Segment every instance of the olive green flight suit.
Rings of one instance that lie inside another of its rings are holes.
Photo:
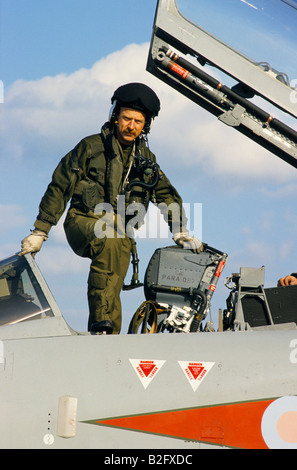
[[[80,213],[75,209],[70,209],[66,220],[64,226],[68,242],[76,254],[92,259],[88,281],[89,320],[88,327],[89,331],[93,322],[107,320],[113,321],[114,329],[113,333],[119,333],[121,328],[121,309],[120,294],[129,265],[131,249],[131,242],[127,235],[123,238],[116,238],[116,231],[114,238],[96,238],[94,226],[99,217],[91,213],[85,214]]]
[[[71,198],[71,204],[64,225],[66,236],[69,243],[74,252],[80,256],[90,258],[91,262],[88,283],[89,320],[88,329],[94,321],[111,320],[114,326],[114,334],[119,333],[121,328],[121,311],[120,292],[129,266],[131,249],[131,241],[126,233],[119,237],[115,231],[113,237],[98,238],[95,234],[95,224],[101,217],[94,212],[96,205],[103,202],[111,204],[116,215],[118,195],[122,193],[123,182],[132,159],[132,146],[124,149],[119,144],[113,133],[113,129],[109,122],[101,128],[101,133],[85,138],[70,152],[62,159],[53,174],[52,180],[47,189],[41,201],[37,218],[33,226],[48,233],[51,227],[56,224],[65,210],[68,202]],[[181,198],[164,174],[160,171],[161,178],[154,190],[156,204],[162,203],[169,204],[175,201],[180,206],[182,217],[180,231],[184,230],[185,221]],[[147,190],[137,187],[131,194],[132,201],[141,202],[147,208],[151,195]],[[144,142],[138,145],[137,151],[145,157],[156,161],[155,156],[148,149]],[[168,214],[168,224],[171,229],[171,216]]]

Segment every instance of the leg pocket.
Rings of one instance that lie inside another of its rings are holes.
[[[111,274],[92,272],[91,270],[88,280],[88,295],[90,315],[93,321],[110,320],[112,321],[112,317],[114,313],[114,307],[116,298],[120,295],[117,286],[119,278],[118,274]]]
[[[64,229],[66,236],[68,242],[73,251],[78,255],[83,257],[87,257],[91,258],[92,256],[90,244],[94,240],[95,236],[94,229],[96,223],[98,219],[96,216],[89,214],[77,213],[72,210],[70,210],[65,220],[64,225]],[[100,240],[102,245],[103,242],[104,244],[104,240]]]

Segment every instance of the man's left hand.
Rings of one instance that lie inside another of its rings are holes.
[[[284,286],[297,285],[297,278],[294,276],[288,275],[288,276],[281,278],[278,282],[278,286]]]

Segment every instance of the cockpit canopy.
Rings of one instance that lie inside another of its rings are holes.
[[[13,324],[20,322],[38,318],[54,316],[53,312],[34,274],[26,258],[15,255],[0,262],[0,326],[4,325]]]
[[[15,339],[20,338],[70,335],[75,333],[68,326],[59,309],[52,294],[32,256],[28,255],[21,257],[17,254],[0,261],[0,319],[1,339]]]

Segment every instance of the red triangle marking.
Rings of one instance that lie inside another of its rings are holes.
[[[155,364],[150,361],[144,361],[140,363],[139,366],[146,377],[152,372],[155,367]]]
[[[203,366],[193,365],[189,365],[188,368],[190,371],[194,379],[196,380],[200,375],[204,369],[204,367]]]

